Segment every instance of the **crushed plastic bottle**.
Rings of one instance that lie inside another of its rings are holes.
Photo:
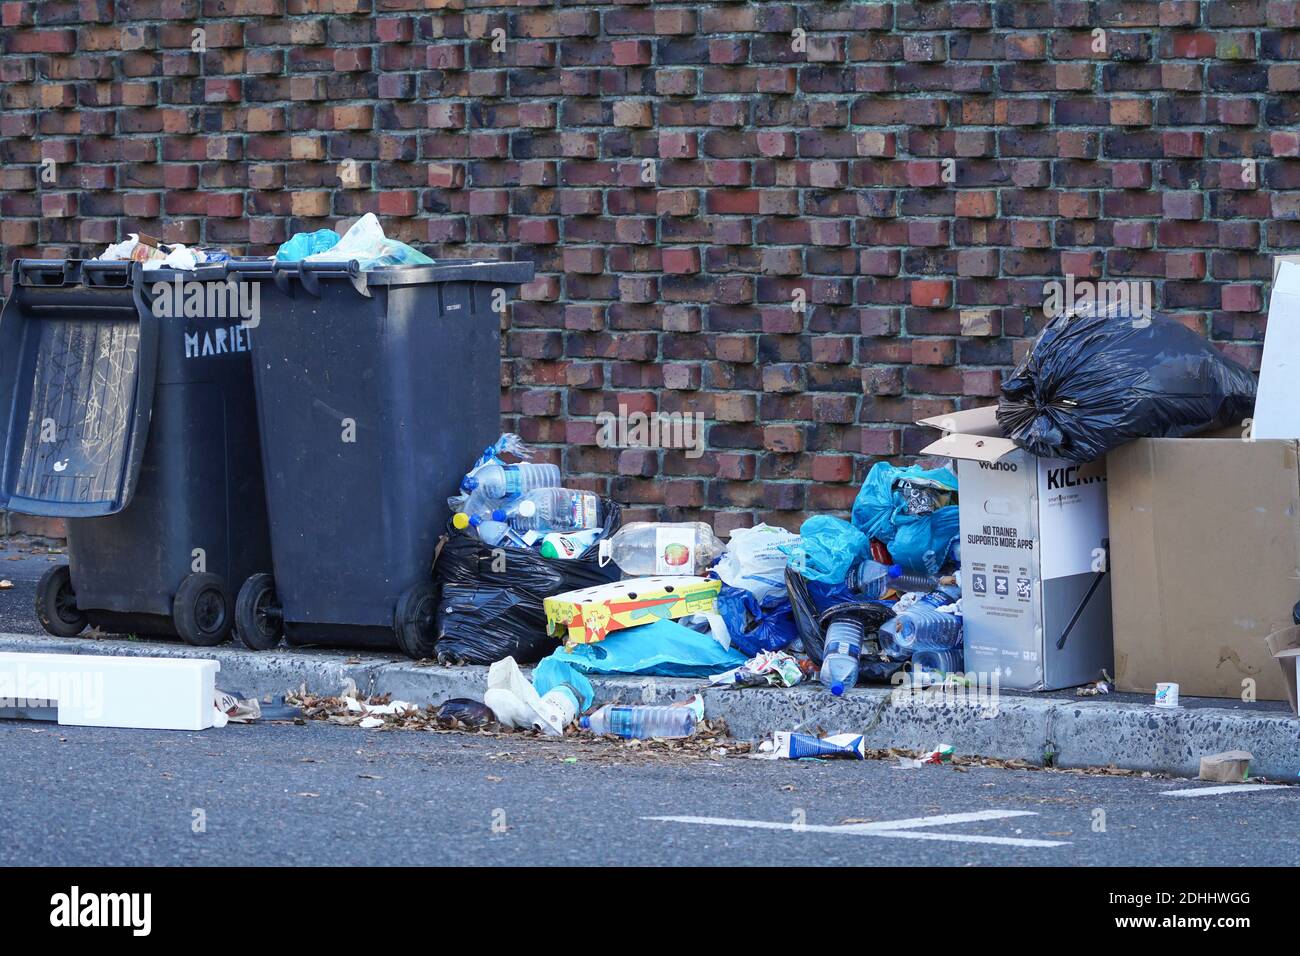
[[[679,737],[688,737],[695,731],[696,715],[691,707],[651,705],[619,705],[609,704],[580,719],[580,727],[598,734],[612,734],[620,737],[636,739]]]
[[[517,547],[528,547],[527,543],[510,527],[503,512],[499,508],[490,515],[459,513],[453,516],[452,525],[459,530],[471,529],[488,547],[495,547],[503,543]]]
[[[633,522],[622,526],[614,535],[600,542],[599,551],[601,567],[613,561],[624,574],[635,576],[673,574],[688,574],[701,575],[726,550],[726,546],[714,533],[710,525],[704,522],[663,523],[659,522]]]
[[[536,532],[543,535],[552,532],[570,532],[602,527],[604,519],[604,507],[600,497],[591,492],[554,487],[534,488],[503,508],[512,529],[519,533]]]
[[[462,487],[473,495],[475,491],[481,490],[488,498],[497,501],[517,498],[535,489],[560,487],[561,473],[559,467],[553,464],[524,462],[516,464],[503,464],[491,461],[463,479]]]

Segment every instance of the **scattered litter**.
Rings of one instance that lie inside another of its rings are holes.
[[[722,673],[713,675],[709,680],[709,685],[737,688],[755,686],[793,687],[802,681],[803,675],[796,657],[784,651],[766,651],[758,654],[745,663]]]
[[[261,719],[262,715],[260,703],[255,699],[241,699],[238,695],[223,691],[218,688],[215,692],[215,706],[217,711],[224,716],[225,721],[236,723],[249,723]]]
[[[929,752],[917,758],[900,758],[898,767],[908,769],[913,769],[928,765],[952,764],[954,755],[952,745],[942,744]]]
[[[1154,706],[1171,709],[1179,707],[1179,684],[1172,682],[1160,682],[1156,684],[1154,699]]]
[[[844,758],[861,760],[866,758],[865,736],[858,734],[845,733],[819,738],[814,735],[777,731],[771,741],[764,741],[760,746],[759,758],[775,759]]]
[[[1247,751],[1235,750],[1204,757],[1200,759],[1199,779],[1221,783],[1231,783],[1244,782],[1248,779],[1252,754]]]

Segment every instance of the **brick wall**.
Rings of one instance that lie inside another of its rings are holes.
[[[1151,280],[1157,307],[1176,314],[1254,367],[1260,350],[1272,253],[1300,246],[1300,3],[1281,0],[1126,2],[916,0],[912,2],[459,3],[454,0],[56,0],[0,3],[0,237],[4,258],[92,254],[130,230],[264,254],[293,233],[373,210],[391,233],[441,255],[531,258],[540,275],[512,308],[505,345],[503,408],[509,423],[563,464],[573,483],[610,493],[645,513],[680,518],[718,510],[722,529],[762,519],[792,526],[807,512],[846,509],[872,461],[915,452],[927,438],[913,419],[994,398],[1000,377],[1042,320],[1043,282],[1055,276]],[[706,454],[600,447],[596,414],[623,406],[632,411],[701,412],[707,423]]]

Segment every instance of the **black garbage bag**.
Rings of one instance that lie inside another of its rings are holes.
[[[544,558],[535,549],[491,548],[471,533],[450,528],[439,542],[432,573],[442,592],[435,618],[436,636],[435,653],[440,664],[489,664],[511,655],[520,664],[534,663],[559,646],[559,639],[547,635],[543,601],[545,597],[619,580],[620,570],[612,563],[600,568],[595,545],[576,558],[565,560]],[[620,505],[605,499],[605,537],[613,533],[620,524]]]
[[[1238,424],[1252,415],[1257,381],[1249,370],[1220,354],[1210,342],[1181,324],[1166,317],[1138,319],[1094,311],[1088,314],[1056,317],[1043,330],[1024,359],[1004,383],[996,418],[1006,434],[1033,454],[1082,462],[1097,460],[1109,450],[1141,437],[1179,437]]]

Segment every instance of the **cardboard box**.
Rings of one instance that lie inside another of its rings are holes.
[[[998,673],[1001,686],[1013,689],[1046,690],[1075,686],[1098,679],[1103,669],[1111,672],[1110,583],[1104,558],[1107,535],[1106,475],[1104,462],[1085,465],[1032,455],[1001,434],[994,405],[919,421],[946,433],[922,452],[949,457],[958,461],[965,665],[968,672]]]
[[[1300,442],[1276,440],[1244,441],[1239,430],[1179,439],[1140,439],[1112,451],[1108,458],[1116,680],[1118,690],[1151,694],[1157,681],[1178,682],[1181,696],[1242,698],[1245,680],[1254,680],[1256,699],[1285,699],[1286,689],[1265,638],[1292,623],[1292,608],[1300,597]]]
[[[549,634],[564,636],[566,644],[594,643],[603,640],[609,632],[665,619],[674,619],[692,614],[714,611],[722,581],[692,576],[675,576],[669,575],[634,578],[564,593],[543,599]]]

